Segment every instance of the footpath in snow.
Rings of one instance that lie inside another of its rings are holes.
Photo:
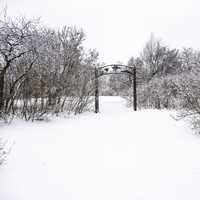
[[[133,112],[131,108],[126,108],[124,100],[119,97],[102,97],[100,100],[100,114],[89,113],[68,118],[60,118],[54,119],[50,122],[15,122],[8,126],[0,127],[0,136],[11,143],[14,143],[12,150],[5,165],[0,167],[0,200],[200,200],[200,137],[194,134],[189,127],[184,121],[174,121],[170,116],[171,112],[166,111],[148,110],[144,110]]]

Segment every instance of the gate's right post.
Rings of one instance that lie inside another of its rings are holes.
[[[134,111],[137,111],[137,90],[136,75],[136,67],[134,67],[133,70],[133,107]]]
[[[98,76],[98,70],[99,69],[95,68],[95,113],[98,113],[99,111],[99,91]]]

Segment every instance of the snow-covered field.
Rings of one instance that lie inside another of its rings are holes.
[[[171,113],[167,111],[145,110],[134,112],[129,108],[125,108],[125,103],[120,97],[105,97],[100,99],[101,103],[100,107],[101,113],[97,114],[89,113],[77,116],[53,119],[51,122],[15,122],[9,126],[0,127],[0,136],[14,144],[11,152],[8,158],[6,165],[0,167],[0,200],[200,200],[200,137],[194,134],[190,129],[188,124],[183,121],[174,121],[170,116]]]

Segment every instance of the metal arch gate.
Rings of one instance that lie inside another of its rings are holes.
[[[98,68],[95,68],[95,113],[99,113],[99,83],[98,78],[104,75],[115,74],[119,74],[126,73],[131,75],[132,76],[132,80],[133,96],[133,110],[136,111],[137,111],[137,93],[136,76],[136,67],[131,67],[126,65],[116,64],[112,64],[110,65],[106,65],[102,67]]]

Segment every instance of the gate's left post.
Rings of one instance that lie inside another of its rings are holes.
[[[133,107],[134,111],[137,111],[137,87],[136,72],[136,67],[134,67],[133,70]]]
[[[99,69],[95,68],[95,113],[98,113],[99,111],[99,91],[98,76],[98,70]]]

